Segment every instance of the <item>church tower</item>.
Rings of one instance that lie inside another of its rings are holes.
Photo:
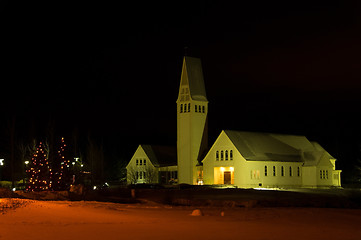
[[[177,149],[178,175],[179,183],[197,184],[199,179],[199,174],[197,171],[197,167],[201,160],[202,155],[207,148],[208,133],[207,126],[208,104],[204,83],[201,63],[200,59],[186,56],[184,56],[177,104]]]

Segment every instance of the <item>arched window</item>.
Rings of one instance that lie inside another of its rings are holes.
[[[205,106],[202,106],[202,112],[205,113]]]
[[[198,110],[199,108],[199,112],[201,112],[201,106],[199,104],[198,108],[199,106]]]
[[[292,167],[290,165],[289,170],[289,176],[292,177]]]
[[[276,168],[277,167],[273,166],[273,176],[276,176]]]
[[[183,104],[181,104],[180,107],[180,113],[184,112],[183,111]]]
[[[225,160],[228,161],[228,150],[226,150],[225,153]]]
[[[195,105],[195,112],[197,112],[197,105]]]
[[[281,166],[281,176],[284,176],[284,168],[285,167]]]
[[[297,176],[300,177],[300,167],[297,167]]]
[[[224,159],[224,153],[222,149],[221,154],[221,161],[225,160]]]
[[[219,161],[219,151],[216,151],[216,161]]]
[[[190,104],[191,105],[192,104],[188,103],[188,112],[190,112],[191,108]]]
[[[264,171],[264,175],[267,176],[268,174],[267,170],[267,166],[265,166]]]
[[[184,112],[187,112],[187,104],[184,104]]]
[[[230,150],[230,160],[233,160],[233,150]]]

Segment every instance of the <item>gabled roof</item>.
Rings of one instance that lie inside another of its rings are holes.
[[[140,145],[143,149],[149,158],[153,165],[153,166],[157,167],[172,166],[176,166],[177,164],[177,154],[176,147],[165,146],[153,145]]]
[[[194,101],[195,100],[207,101],[205,86],[203,76],[201,60],[198,58],[191,57],[185,56],[183,62],[183,67],[181,79],[181,84],[188,84],[189,86],[191,97]]]
[[[246,160],[253,161],[273,161],[296,162],[304,162],[308,165],[317,165],[321,157],[325,154],[331,158],[333,157],[328,153],[317,143],[311,142],[304,136],[280,134],[265,133],[224,130],[224,132]]]

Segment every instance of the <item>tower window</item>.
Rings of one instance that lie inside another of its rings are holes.
[[[226,150],[225,153],[225,160],[228,161],[228,150]]]
[[[142,165],[142,159],[139,160],[139,165]]]
[[[184,104],[184,112],[187,112],[187,104]]]
[[[139,160],[137,158],[136,160],[136,165],[140,164],[139,163]]]
[[[219,151],[216,151],[216,161],[219,161]]]
[[[267,170],[267,166],[265,166],[264,171],[264,175],[267,176],[268,174]]]
[[[289,170],[289,176],[292,177],[292,167],[290,165]]]
[[[276,176],[276,168],[277,167],[273,166],[273,176]]]
[[[203,106],[202,107],[202,112],[204,113],[206,108]]]
[[[180,113],[184,112],[183,111],[183,104],[181,104],[180,107]]]
[[[201,112],[201,106],[199,104],[198,108],[199,106],[199,112]]]
[[[146,163],[146,159],[143,160],[143,164],[145,167]]]
[[[197,112],[197,105],[195,105],[195,112]]]
[[[300,167],[297,167],[297,176],[300,177]]]
[[[284,176],[284,168],[285,167],[281,166],[281,176]]]
[[[224,153],[222,149],[221,154],[221,161],[225,160],[224,159]]]
[[[233,160],[233,150],[230,150],[230,160]]]
[[[191,105],[192,104],[188,103],[188,112],[190,112],[191,108],[190,104]]]

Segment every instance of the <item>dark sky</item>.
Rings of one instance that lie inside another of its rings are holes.
[[[7,120],[16,115],[17,136],[43,135],[50,118],[54,124],[58,135],[71,136],[75,128],[83,135],[90,134],[102,139],[125,156],[131,155],[139,143],[176,145],[176,104],[184,47],[188,46],[187,55],[201,58],[210,111],[209,116],[210,143],[214,141],[222,129],[264,131],[306,135],[311,140],[318,141],[345,164],[356,158],[358,145],[361,141],[361,121],[360,114],[361,92],[360,55],[361,4],[357,1],[241,1],[237,4],[224,1],[170,1],[162,2],[122,1],[117,5],[81,3],[69,5],[50,3],[28,3],[24,5],[6,2],[1,5],[2,36],[6,43],[2,44],[2,90],[0,106],[2,110],[3,140],[6,144]]]

